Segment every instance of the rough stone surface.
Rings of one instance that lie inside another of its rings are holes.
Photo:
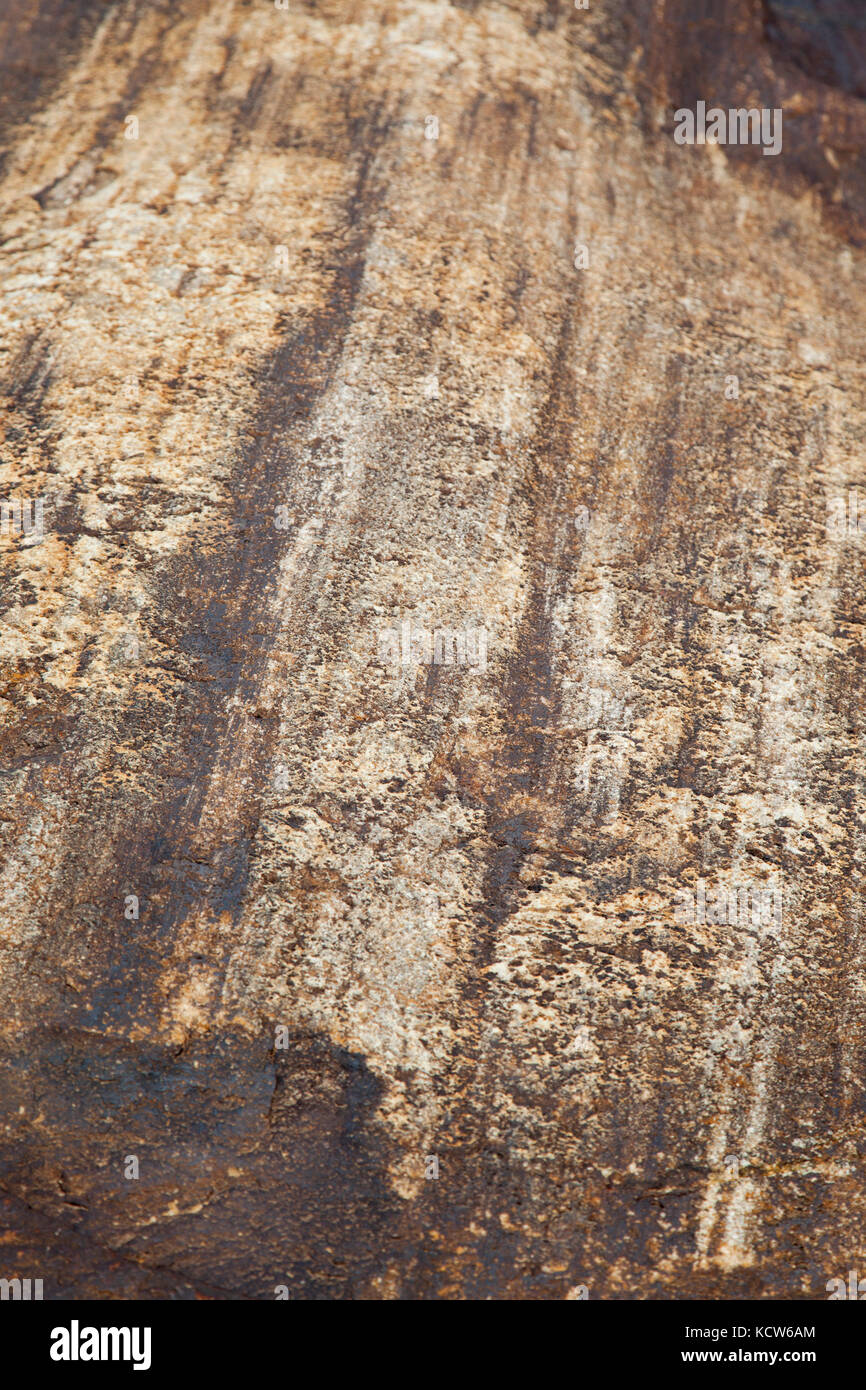
[[[863,315],[866,230],[866,37],[859,3],[777,0],[516,0],[206,0],[7,0],[0,15],[2,499],[46,497],[44,538],[0,537],[0,1054],[2,1275],[44,1277],[47,1297],[258,1298],[455,1299],[676,1298],[826,1297],[825,1282],[865,1260],[866,944],[863,925],[864,535],[828,529],[828,509],[858,487],[866,513]],[[784,109],[784,152],[673,143],[673,110],[698,102]],[[488,632],[487,664],[389,663],[379,639],[404,624]],[[698,883],[780,891],[782,920],[680,921],[678,894]]]

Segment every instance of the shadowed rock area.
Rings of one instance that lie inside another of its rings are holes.
[[[826,1299],[826,1281],[866,1262],[866,941],[863,922],[866,483],[863,324],[866,240],[866,24],[856,1],[630,0],[398,0],[41,0],[0,13],[0,643],[0,1277],[44,1278],[46,1298],[301,1299]],[[697,105],[781,109],[784,147],[675,143],[675,111]],[[41,499],[41,526],[15,521],[26,499]]]

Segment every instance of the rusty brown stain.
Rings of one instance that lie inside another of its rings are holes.
[[[573,6],[551,0],[297,4],[43,4],[0,16],[3,245],[0,497],[49,496],[41,546],[0,539],[0,1002],[2,1009],[0,1196],[19,1259],[46,1279],[46,1297],[268,1298],[285,1282],[297,1298],[563,1298],[585,1283],[594,1298],[824,1298],[825,1280],[856,1264],[863,1242],[862,545],[834,543],[826,528],[827,500],[862,488],[864,49],[856,9],[735,0]],[[676,892],[698,881],[766,881],[784,882],[786,911],[780,935],[675,919]],[[673,145],[673,111],[696,102],[785,108],[783,153]],[[377,660],[377,633],[402,622],[490,629],[488,671],[434,665],[397,675]],[[141,1181],[123,1179],[124,1155],[140,1157]]]

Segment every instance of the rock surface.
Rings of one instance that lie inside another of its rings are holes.
[[[0,536],[0,953],[3,1276],[44,1277],[47,1297],[299,1298],[824,1298],[826,1281],[865,1260],[866,946],[863,923],[864,534],[827,522],[853,489],[866,515],[863,315],[866,223],[866,38],[859,5],[749,0],[459,0],[155,0],[8,0],[0,17],[2,499],[44,498],[44,536]],[[673,111],[697,103],[784,109],[784,150],[674,144]],[[681,910],[698,885],[739,892],[739,909]]]

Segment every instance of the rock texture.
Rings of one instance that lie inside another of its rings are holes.
[[[0,18],[2,499],[45,498],[44,536],[0,536],[0,948],[2,1276],[43,1277],[47,1297],[296,1298],[826,1298],[825,1283],[865,1260],[864,534],[828,527],[828,512],[857,488],[866,514],[863,316],[866,224],[866,31],[855,1],[711,0],[389,0],[7,0]],[[674,144],[673,111],[697,103],[784,109],[784,150]],[[677,904],[699,884],[780,894],[781,915],[684,921]],[[395,660],[383,633],[468,631],[464,663]]]

